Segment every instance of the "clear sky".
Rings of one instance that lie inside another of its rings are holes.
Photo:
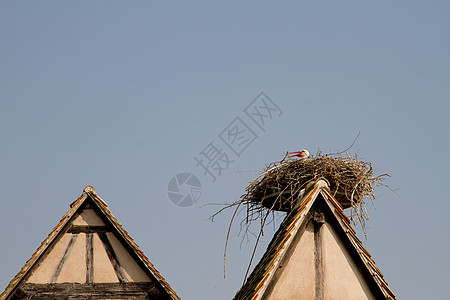
[[[449,182],[450,76],[450,3],[446,1],[347,1],[340,3],[333,1],[256,1],[217,3],[204,1],[0,1],[0,288],[4,289],[87,185],[92,185],[160,272],[183,299],[231,299],[241,285],[255,239],[241,243],[238,226],[233,227],[228,251],[227,278],[223,279],[223,251],[230,211],[211,222],[206,219],[216,208],[204,204],[232,202],[239,198],[248,182],[268,163],[279,160],[282,153],[306,148],[313,152],[333,152],[347,148],[360,131],[360,136],[350,153],[374,164],[376,174],[388,173],[392,176],[386,183],[397,190],[398,197],[387,189],[378,189],[374,208],[369,204],[368,238],[360,237],[399,299],[446,299],[449,293],[450,209],[447,187]],[[184,171],[196,176],[202,184],[202,195],[192,206],[181,208],[170,201],[167,190],[172,177]],[[232,161],[213,181],[193,159],[201,157],[212,144]],[[280,108],[260,127],[246,113],[259,93],[263,92]],[[241,138],[235,153],[227,143],[227,131],[246,124],[248,136]],[[274,232],[268,230],[257,253],[258,261]]]

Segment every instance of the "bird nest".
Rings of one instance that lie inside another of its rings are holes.
[[[373,203],[375,197],[374,190],[377,186],[384,186],[391,189],[382,181],[390,175],[386,174],[375,176],[371,163],[359,160],[356,155],[352,157],[345,151],[346,156],[340,155],[344,152],[336,154],[323,154],[319,152],[314,157],[302,158],[292,158],[287,155],[279,162],[275,162],[267,165],[264,171],[245,188],[246,193],[242,195],[240,199],[230,204],[227,204],[210,217],[212,219],[223,211],[231,208],[235,209],[230,225],[238,211],[246,210],[246,217],[241,223],[241,227],[248,228],[252,222],[258,220],[262,227],[270,214],[277,211],[289,212],[295,205],[307,185],[321,179],[328,181],[330,190],[336,199],[344,209],[351,208],[349,217],[354,225],[360,224],[365,233],[365,221],[369,219],[365,205],[368,199]]]
[[[328,181],[330,189],[337,201],[341,204],[343,208],[352,208],[358,210],[358,206],[364,205],[366,199],[374,200],[374,188],[378,185],[383,185],[382,180],[389,175],[385,174],[374,177],[372,164],[371,163],[358,160],[356,156],[352,157],[335,156],[323,155],[319,153],[317,156],[304,159],[292,158],[286,158],[281,161],[268,165],[262,173],[246,187],[246,192],[240,200],[252,205],[262,206],[270,210],[289,211],[295,204],[298,198],[300,191],[305,188],[308,183],[316,181],[320,178],[324,178]]]

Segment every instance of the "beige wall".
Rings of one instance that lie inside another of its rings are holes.
[[[112,233],[107,233],[108,238],[117,256],[117,258],[128,281],[133,282],[150,282],[150,279],[126,250]]]
[[[67,254],[66,258],[59,274],[56,278],[56,283],[62,283],[66,282],[77,283],[86,283],[86,261],[87,241],[85,233],[79,233],[75,241]],[[55,245],[27,281],[29,283],[50,283],[52,277],[66,250],[73,235],[72,233],[65,233],[59,241]],[[93,233],[93,282],[103,283],[112,282],[119,282],[116,272],[102,242],[97,234]],[[120,264],[122,273],[129,282],[149,282],[152,281],[114,235],[113,233],[107,233],[107,236]],[[93,209],[85,209],[82,214],[76,217],[72,224],[77,225],[101,226],[105,224]]]
[[[301,300],[303,299],[307,300],[314,299],[315,295],[315,279],[314,256],[314,231],[312,222],[310,222],[297,244],[294,247],[292,255],[287,263],[286,262],[282,268],[276,271],[281,273],[271,293],[266,299],[275,300],[297,299]]]
[[[29,283],[49,283],[51,279],[52,275],[65,251],[70,240],[72,235],[70,234],[65,234],[57,244],[53,248],[45,259],[37,268],[27,281]]]
[[[370,291],[363,277],[358,268],[334,230],[329,223],[324,223],[321,228],[322,234],[322,257],[324,282],[323,287],[325,300],[335,300],[350,299],[354,300],[371,299],[376,299]],[[312,220],[309,223],[300,239],[296,238],[294,241],[298,240],[296,245],[292,244],[293,250],[292,254],[287,262],[279,269],[274,277],[276,280],[272,281],[273,287],[267,289],[267,293],[262,299],[278,300],[295,299],[306,299],[310,300],[315,298],[315,280],[316,276],[315,263],[314,226]]]
[[[73,283],[86,283],[86,234],[80,233],[72,248],[68,257],[64,264],[60,274],[57,279],[56,283],[72,282]],[[65,235],[71,235],[70,233]]]
[[[82,225],[97,226],[101,226],[106,225],[93,209],[85,209],[81,214],[74,219],[72,224],[75,225]]]
[[[323,254],[324,276],[324,289],[325,299],[330,300],[334,299],[338,300],[345,299],[375,299],[368,287],[358,268],[332,227],[326,222],[323,227]]]

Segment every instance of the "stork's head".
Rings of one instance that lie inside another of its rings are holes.
[[[308,151],[304,149],[304,150],[292,152],[288,152],[287,154],[291,156],[289,156],[290,158],[294,157],[298,157],[302,159],[305,158],[309,157],[309,153]]]
[[[302,149],[304,150],[301,150],[298,156],[301,158],[306,158],[310,156],[308,155],[310,155],[308,150]]]

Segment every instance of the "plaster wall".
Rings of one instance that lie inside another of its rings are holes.
[[[27,281],[29,283],[49,283],[51,279],[52,275],[65,251],[70,240],[72,235],[70,234],[64,234],[57,244],[53,247],[46,258],[37,268]]]
[[[56,283],[62,283],[66,282],[77,283],[86,283],[86,233],[80,233],[73,246],[64,264],[60,274],[57,278]]]
[[[371,299],[375,299],[354,261],[346,249],[334,230],[329,223],[325,223],[322,227],[323,233],[323,252],[324,280],[324,291],[325,299],[330,300],[352,299],[356,300]]]
[[[133,282],[150,282],[150,279],[131,256],[118,240],[112,233],[107,233],[108,238],[117,256],[119,262],[122,267],[126,277],[127,277],[128,281]]]
[[[101,226],[106,225],[93,209],[85,209],[80,215],[73,220],[73,225],[82,225],[97,226]]]
[[[97,283],[104,283],[111,282],[109,283],[119,282],[118,278],[110,260],[98,235],[94,233],[93,238],[93,257],[94,265],[93,269],[94,275],[93,281]]]
[[[315,295],[315,278],[314,255],[314,230],[313,223],[309,222],[303,234],[298,242],[294,247],[292,254],[287,262],[283,262],[282,268],[276,271],[281,273],[276,281],[272,291],[266,299],[275,300],[283,300],[290,299],[307,300],[314,299]],[[293,242],[295,243],[295,238]]]

